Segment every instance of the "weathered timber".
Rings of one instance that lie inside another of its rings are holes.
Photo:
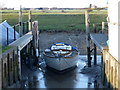
[[[28,33],[18,39],[10,44],[10,46],[17,46],[18,47],[19,45],[19,49],[22,50],[29,42],[33,40],[33,37],[32,32],[28,32]]]
[[[97,47],[101,50],[108,49],[108,47],[107,43],[108,37],[104,34],[90,34],[90,37],[91,39]]]
[[[94,65],[98,64],[97,63],[97,48],[95,43],[94,45]],[[96,33],[96,24],[93,24],[94,33]]]
[[[102,32],[100,33],[104,33],[105,29],[105,24],[109,24],[106,22],[102,22]]]
[[[18,78],[20,74],[19,71],[18,66],[19,68],[18,64],[17,49],[17,47],[12,47],[10,48],[4,52],[0,54],[0,90],[3,89],[4,89],[12,85],[13,83],[18,82]]]
[[[39,34],[38,25],[38,21],[34,21],[32,24],[32,29],[33,41],[33,46],[36,51],[36,55],[38,58],[39,49],[38,51],[39,45]]]
[[[23,35],[23,31],[22,20],[22,9],[20,5],[19,17],[19,33],[21,37]]]
[[[91,67],[91,61],[90,48],[90,37],[89,24],[90,20],[89,22],[89,16],[88,11],[85,11],[85,19],[86,31],[86,39],[87,49],[87,53],[88,57],[87,55],[88,59],[88,67]]]
[[[28,20],[29,24],[29,31],[33,30],[32,29],[32,15],[31,11],[29,11],[28,18],[29,22]]]
[[[119,90],[120,90],[120,74],[119,76],[120,70],[120,63],[110,54],[108,50],[104,50],[102,51],[103,53],[103,61],[104,67],[102,67],[102,73],[103,73],[102,77],[104,80],[103,81],[104,85],[105,85],[109,88],[115,88]]]

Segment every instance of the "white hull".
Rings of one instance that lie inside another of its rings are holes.
[[[45,55],[44,56],[46,64],[47,65],[52,68],[57,69],[55,70],[61,71],[67,69],[71,67],[76,66],[76,65],[78,61],[78,55],[78,54],[71,57],[52,57]]]

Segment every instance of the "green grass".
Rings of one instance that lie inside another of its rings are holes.
[[[44,31],[50,31],[48,30],[57,31],[79,31],[77,30],[81,31],[85,31],[85,19],[84,12],[86,11],[82,10],[64,10],[64,12],[63,12],[60,10],[35,10],[33,11],[32,12],[32,19],[33,21],[36,20],[39,22],[39,30]],[[103,22],[101,21],[106,21],[107,13],[107,11],[103,10],[95,10],[91,12],[90,13],[90,28],[92,31],[92,25],[95,24],[100,24]],[[7,10],[3,10],[2,13],[2,21],[6,20],[12,25],[14,25],[18,23],[19,21],[19,15],[18,11],[14,10],[15,11]],[[28,12],[29,11],[25,10],[23,12],[23,22],[28,20]],[[99,25],[97,25],[97,29],[100,30],[101,30],[101,26]]]
[[[1,54],[10,49],[12,47],[10,46],[0,46],[0,54]]]

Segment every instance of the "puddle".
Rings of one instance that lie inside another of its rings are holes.
[[[77,64],[77,68],[71,70],[64,73],[57,73],[51,70],[46,69],[44,61],[43,61],[40,63],[41,67],[37,68],[38,69],[34,71],[32,70],[33,71],[29,70],[25,70],[25,72],[29,73],[28,74],[26,78],[23,78],[23,81],[22,86],[24,83],[24,88],[94,88],[97,84],[94,84],[94,82],[97,83],[96,82],[93,77],[90,77],[92,76],[86,74],[80,73],[82,68],[84,68],[84,65],[85,67],[87,61],[87,57],[84,55],[80,56],[79,55],[79,60]],[[99,55],[98,57],[98,63],[100,63],[100,61],[101,57]],[[24,77],[25,75],[23,71],[23,73]],[[30,69],[28,68],[23,68],[26,69]],[[92,61],[93,63],[93,60]]]

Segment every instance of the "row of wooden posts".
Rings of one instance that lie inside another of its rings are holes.
[[[28,29],[27,27],[28,31],[31,31],[32,29],[32,20],[31,11],[29,11],[28,18],[28,22],[24,22],[23,24],[22,19],[22,8],[20,6],[19,17],[19,33],[21,37],[24,33],[24,23],[27,23],[28,27]]]
[[[94,50],[94,65],[98,64],[97,63],[97,52],[96,47],[98,47],[101,51],[101,76],[102,83],[104,87],[111,90],[115,89],[116,90],[120,90],[120,74],[119,76],[120,72],[120,63],[117,59],[116,61],[116,58],[111,55],[109,51],[110,48],[109,48],[107,43],[108,37],[104,34],[103,33],[105,29],[105,24],[107,24],[106,22],[102,22],[102,34],[97,33],[98,34],[94,34],[96,33],[96,25],[94,23],[93,27],[94,25],[94,31],[95,33],[93,34],[90,33],[89,26],[89,16],[87,10],[85,14],[86,20],[86,30],[87,36],[86,34],[87,41],[86,39],[87,43],[87,50],[88,54],[87,52],[88,58],[88,67],[91,67],[91,51],[92,51]],[[91,50],[90,48],[90,39],[94,44],[94,48]]]
[[[20,38],[16,40],[15,35],[15,31],[14,29],[14,42],[10,43],[8,43],[11,48],[6,51],[5,52],[5,53],[0,54],[0,90],[3,89],[10,87],[14,84],[15,84],[21,80],[21,59],[22,55],[21,52],[24,48],[26,50],[25,52],[29,54],[30,56],[32,52],[33,54],[33,52],[29,51],[30,50],[34,49],[34,54],[38,59],[39,55],[39,36],[38,25],[38,21],[36,21],[32,22],[31,10],[29,13],[28,18],[29,20],[26,22],[22,22],[22,9],[20,9],[19,16],[19,24],[13,26],[14,28],[15,29],[17,28],[15,27],[19,26],[19,28]],[[25,24],[27,24],[27,28],[25,28]],[[20,86],[16,86],[17,89]],[[8,34],[7,37],[9,36]],[[7,42],[9,42],[8,40]]]
[[[22,10],[20,7],[19,16],[19,23],[13,26],[12,26],[14,30],[13,37],[14,35],[14,42],[16,40],[16,36],[15,31],[18,31],[20,35],[20,37],[32,30],[32,20],[31,11],[29,11],[28,17],[28,21],[24,22],[22,22]],[[6,44],[7,46],[10,42],[9,41],[9,33],[8,33],[10,28],[12,27],[7,27],[7,40]],[[19,30],[17,30],[17,27],[19,27]]]
[[[1,54],[0,55],[0,90],[7,88],[13,85],[14,84],[19,82],[21,78],[20,77],[20,70],[19,66],[18,57],[17,47],[11,47],[10,49],[6,51]]]
[[[86,32],[86,42],[87,48],[88,62],[88,67],[91,67],[91,58],[92,60],[91,56],[91,52],[94,50],[94,65],[98,64],[97,63],[97,54],[96,56],[97,50],[95,43],[94,45],[94,49],[92,49],[91,51],[90,46],[90,27],[89,29],[90,21],[89,14],[87,14],[91,11],[87,10],[85,12],[85,18]],[[101,33],[104,33],[105,29],[106,31],[105,25],[108,23],[106,22],[102,22],[102,28]],[[93,24],[93,32],[96,33],[97,31],[96,27],[97,25],[98,24]]]

